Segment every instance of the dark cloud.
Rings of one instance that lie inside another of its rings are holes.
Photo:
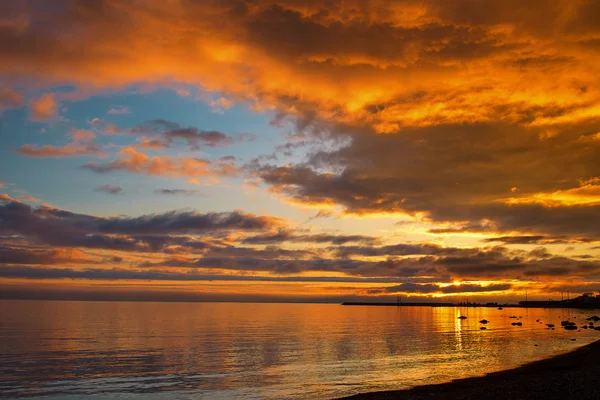
[[[566,292],[570,292],[572,297],[574,293],[593,293],[597,294],[596,292],[600,291],[600,282],[596,281],[594,282],[583,282],[579,283],[561,282],[551,283],[544,285],[541,289],[547,292],[554,293],[563,292],[564,298],[566,298]],[[553,300],[559,300],[562,298],[556,298]]]
[[[582,254],[580,255],[576,255],[572,256],[573,258],[586,259],[592,259],[596,258],[595,256],[588,254]]]
[[[423,255],[416,257],[397,258],[389,255],[384,261],[370,261],[362,259],[342,258],[327,258],[322,254],[304,250],[285,250],[277,248],[265,249],[231,247],[211,247],[202,257],[189,259],[175,258],[160,262],[146,262],[140,266],[147,268],[168,267],[199,268],[211,268],[228,270],[273,272],[283,274],[292,274],[306,272],[339,272],[355,276],[374,277],[396,277],[400,279],[408,279],[434,277],[437,282],[445,282],[457,278],[466,280],[495,279],[522,279],[527,280],[532,277],[573,276],[592,276],[600,270],[600,263],[550,255],[544,248],[528,253],[520,252],[512,252],[505,248],[499,247],[484,249],[458,249],[454,248],[440,249],[438,255]],[[370,255],[387,256],[382,249]],[[418,255],[419,247],[409,254]]]
[[[189,238],[183,238],[170,235],[214,235],[220,232],[249,231],[257,231],[271,229],[281,224],[281,220],[273,217],[259,216],[239,212],[221,213],[199,213],[192,211],[171,212],[160,214],[147,215],[135,218],[119,217],[107,218],[75,213],[64,210],[42,206],[35,208],[17,201],[10,201],[0,207],[0,233],[17,234],[36,242],[57,246],[103,248],[127,251],[147,251],[174,244],[192,247],[199,244]]]
[[[97,222],[99,231],[106,233],[129,234],[143,234],[147,235],[164,233],[197,234],[208,233],[222,230],[241,231],[254,231],[276,226],[281,222],[276,217],[257,216],[236,211],[217,213],[213,212],[204,214],[190,211],[177,212],[173,211],[161,214],[150,215],[134,218],[107,218]]]
[[[584,276],[598,273],[599,264],[593,262],[554,256],[542,247],[528,253],[510,251],[505,247],[477,248],[457,248],[426,244],[401,244],[382,246],[335,246],[319,251],[282,249],[273,245],[260,249],[230,245],[215,240],[215,235],[221,232],[235,232],[269,230],[264,234],[241,237],[241,241],[253,241],[271,244],[289,240],[320,243],[373,242],[375,238],[356,235],[299,234],[281,229],[276,234],[270,233],[280,221],[271,217],[261,217],[237,212],[229,213],[217,213],[175,212],[131,218],[125,217],[97,217],[43,206],[35,208],[20,202],[10,201],[0,207],[0,231],[6,235],[17,235],[31,242],[51,246],[95,248],[138,252],[161,251],[179,256],[198,253],[203,255],[197,258],[180,258],[141,264],[143,268],[162,267],[210,268],[246,271],[267,271],[284,274],[312,271],[339,272],[355,276],[411,278],[435,277],[442,280],[452,278],[488,278],[577,275]],[[6,251],[6,257],[16,263],[45,263],[42,258],[51,254],[45,250],[39,253],[18,253]],[[356,257],[386,257],[385,261],[367,261]],[[203,236],[199,238],[185,236],[190,234]],[[336,256],[328,259],[328,253]]]
[[[162,133],[170,144],[174,139],[178,138],[186,140],[191,149],[199,149],[201,144],[210,147],[221,147],[228,146],[234,143],[233,138],[219,131],[203,131],[196,128],[179,128],[171,130]]]
[[[371,245],[379,243],[379,239],[371,236],[359,235],[351,235],[319,234],[298,234],[291,230],[281,230],[275,233],[264,233],[244,238],[241,242],[247,244],[274,244],[286,242],[324,243],[331,243],[336,245],[340,245],[351,242],[358,242]]]
[[[194,190],[182,189],[157,189],[156,188],[155,193],[165,195],[185,195],[187,196],[192,195],[197,193],[198,191]]]
[[[5,237],[48,248],[23,250],[23,247],[3,246],[1,253],[4,261],[13,264],[60,265],[62,255],[50,247],[75,247],[144,253],[161,252],[172,256],[154,261],[137,262],[139,267],[145,269],[165,268],[212,269],[289,274],[309,272],[335,272],[355,277],[390,278],[413,282],[417,279],[435,279],[438,283],[457,278],[467,280],[564,276],[592,277],[599,273],[600,264],[595,261],[555,256],[542,247],[529,252],[509,250],[505,247],[467,248],[446,247],[430,244],[402,244],[374,246],[376,239],[368,236],[315,234],[279,229],[281,221],[271,217],[262,217],[238,212],[222,213],[173,212],[137,217],[99,217],[43,206],[35,208],[17,201],[6,201],[0,207],[0,233]],[[316,249],[287,249],[272,245],[288,241],[293,242],[331,243],[331,247]],[[264,248],[242,247],[243,242],[267,244]],[[227,237],[232,232],[237,239],[220,240],[220,235]],[[340,245],[348,242],[356,242],[364,245]],[[370,260],[365,257],[378,257],[384,260]],[[265,232],[248,236],[248,232]]]
[[[336,214],[332,211],[328,210],[320,210],[312,217],[311,217],[312,219],[323,218],[329,218],[335,215]]]
[[[434,22],[416,27],[403,27],[388,21],[373,19],[366,21],[364,15],[339,23],[326,23],[326,19],[320,20],[316,15],[308,16],[303,12],[289,8],[283,3],[244,16],[239,22],[246,24],[250,41],[272,54],[284,59],[301,60],[320,57],[330,61],[358,58],[373,59],[382,64],[391,63],[405,65],[408,59],[415,55],[415,49],[420,49],[419,58],[412,62],[425,66],[443,60],[464,60],[482,58],[500,52],[506,52],[515,48],[515,44],[507,44],[503,34],[493,34],[482,29]],[[339,12],[338,8],[325,5],[333,13]],[[381,2],[380,6],[385,7]]]
[[[523,277],[540,277],[544,276],[551,277],[585,277],[588,279],[596,279],[599,277],[600,269],[600,263],[574,259],[560,256],[554,256],[539,261],[523,272]]]
[[[120,194],[123,192],[123,188],[120,186],[111,184],[107,184],[96,188],[95,191],[102,192],[115,195],[116,194]]]
[[[56,250],[52,249],[33,249],[9,247],[8,246],[0,245],[0,261],[7,264],[54,264],[66,261],[60,257],[60,253]]]
[[[235,138],[222,132],[213,130],[202,130],[195,127],[183,127],[176,123],[165,120],[158,119],[149,121],[144,124],[131,128],[120,128],[114,125],[108,125],[104,132],[108,134],[127,134],[144,137],[145,136],[155,136],[159,139],[151,139],[141,144],[151,148],[169,147],[178,139],[185,141],[191,150],[197,150],[204,146],[213,148],[216,147],[226,147],[235,144]],[[250,138],[250,135],[244,135],[242,139]]]
[[[545,247],[537,247],[529,252],[527,256],[542,259],[547,258],[552,256],[553,255],[549,253]]]
[[[538,35],[559,34],[570,29],[564,22],[565,18],[578,24],[591,18],[579,14],[595,2],[591,1],[585,1],[572,9],[572,14],[568,16],[569,2],[557,2],[550,8],[545,0],[533,0],[523,4],[517,0],[499,1],[492,1],[485,4],[470,0],[460,0],[449,3],[443,0],[434,0],[426,2],[429,13],[445,20],[451,20],[458,24],[489,26],[507,24],[515,27],[519,30]]]
[[[402,283],[404,284],[383,289],[384,292],[399,293],[441,293],[446,294],[469,293],[489,292],[496,291],[505,291],[511,289],[512,285],[508,284],[492,284],[488,285],[466,284],[442,286],[433,284]]]
[[[231,275],[184,273],[133,270],[112,268],[108,269],[93,268],[83,269],[61,268],[50,268],[23,266],[0,266],[0,277],[11,278],[54,279],[66,278],[73,279],[131,280],[154,280],[185,281],[238,281],[261,282],[324,282],[347,283],[393,283],[399,280],[391,278],[334,277],[270,276]]]
[[[597,131],[600,127],[597,122],[591,121],[587,125],[575,127],[563,126],[553,137],[543,137],[541,129],[498,124],[477,124],[443,125],[402,129],[402,134],[374,135],[366,128],[337,127],[331,131],[353,132],[351,145],[332,151],[323,151],[311,154],[307,162],[296,165],[255,167],[256,174],[280,193],[298,202],[312,204],[339,204],[349,212],[361,214],[391,212],[425,215],[431,222],[450,223],[458,227],[431,229],[431,233],[466,232],[519,232],[578,240],[593,240],[600,237],[600,207],[596,204],[552,204],[508,202],[509,198],[525,198],[529,194],[558,192],[580,187],[582,177],[600,176],[600,168],[595,160],[600,159],[600,147],[578,140],[585,131]],[[527,165],[527,175],[522,172],[523,165]],[[562,165],[572,165],[568,170]]]
[[[500,242],[506,244],[554,244],[565,243],[569,242],[562,239],[553,238],[542,235],[523,235],[519,236],[504,236],[482,239],[483,242]]]
[[[380,247],[364,246],[341,246],[331,250],[335,250],[338,256],[345,257],[356,255],[363,256],[398,256],[421,255],[426,255],[447,256],[464,254],[469,253],[473,253],[474,249],[464,249],[448,247],[443,247],[433,244],[398,244]]]

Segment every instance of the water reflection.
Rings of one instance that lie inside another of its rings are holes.
[[[460,309],[456,308],[456,324],[455,328],[456,344],[456,349],[458,350],[462,350],[462,324],[463,320],[464,319],[458,318],[462,316]]]
[[[167,391],[177,393],[178,398],[196,398],[203,395],[212,398],[330,398],[364,391],[406,387],[441,381],[508,368],[591,342],[600,336],[598,331],[570,332],[546,329],[546,323],[551,322],[560,326],[560,319],[567,317],[567,310],[535,310],[471,308],[351,307],[332,305],[238,304],[224,303],[135,303],[0,301],[0,397],[84,395],[88,398],[109,398],[117,392],[143,397]],[[510,325],[512,312],[522,317],[523,327],[516,328]],[[487,330],[481,332],[478,320],[488,319]],[[586,314],[571,310],[571,318],[585,318]],[[468,316],[464,321],[457,318],[461,315]],[[570,342],[574,335],[578,342]]]

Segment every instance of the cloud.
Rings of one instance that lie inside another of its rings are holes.
[[[2,71],[76,83],[91,82],[100,87],[116,87],[142,81],[155,85],[169,85],[164,79],[186,84],[200,84],[228,101],[243,102],[262,110],[274,110],[282,121],[288,118],[310,137],[315,131],[348,138],[351,144],[335,151],[322,150],[291,166],[267,165],[256,173],[274,189],[300,203],[339,205],[349,213],[421,213],[436,223],[476,224],[487,218],[499,229],[533,234],[548,228],[539,209],[503,204],[510,198],[577,189],[577,179],[600,175],[594,160],[599,157],[597,146],[577,139],[597,134],[600,97],[592,67],[600,64],[600,55],[581,43],[594,43],[598,27],[588,19],[594,2],[560,3],[540,14],[538,1],[516,9],[513,2],[491,1],[488,11],[469,3],[446,4],[430,0],[414,5],[375,1],[367,9],[351,1],[316,6],[312,3],[266,1],[249,5],[183,3],[179,8],[152,1],[144,8],[125,8],[102,0],[94,6],[56,8],[52,13],[78,33],[77,39],[52,42],[53,24],[36,23],[39,10],[29,10],[32,26],[16,40],[5,32]],[[183,127],[163,127],[166,131],[174,129],[170,140],[185,140],[189,146],[227,145],[220,135],[208,135]],[[524,232],[528,224],[506,223],[513,210],[539,222],[532,232]],[[569,205],[563,203],[553,214],[570,214]],[[566,234],[597,235],[586,227]],[[192,33],[200,30],[204,33],[200,40]],[[111,58],[101,51],[110,47]],[[576,166],[561,171],[562,164]],[[186,63],[177,62],[186,53]]]
[[[107,114],[112,115],[118,115],[131,114],[131,110],[128,107],[124,106],[116,106],[118,107],[113,107],[108,110],[107,113]]]
[[[19,11],[27,23],[9,23],[0,31],[0,74],[45,87],[69,84],[84,92],[91,85],[99,91],[126,88],[143,82],[149,87],[167,87],[189,96],[182,87],[203,87],[220,112],[236,102],[273,116],[273,124],[291,132],[291,139],[277,148],[285,156],[259,155],[243,167],[238,160],[210,160],[187,157],[150,156],[139,149],[161,149],[183,143],[191,150],[231,146],[244,138],[161,120],[126,129],[98,121],[92,125],[99,133],[133,135],[139,143],[124,148],[113,159],[85,164],[96,173],[123,171],[147,175],[189,178],[250,175],[243,178],[265,184],[270,192],[295,206],[309,206],[329,210],[317,217],[344,216],[411,216],[427,238],[486,233],[484,243],[501,242],[512,247],[458,248],[421,243],[365,244],[359,235],[323,235],[270,226],[259,231],[215,238],[224,241],[217,246],[207,240],[173,237],[192,233],[131,232],[133,221],[118,220],[131,230],[100,230],[104,218],[42,209],[25,215],[47,214],[46,219],[24,218],[38,225],[37,233],[23,225],[18,234],[37,240],[140,251],[159,249],[172,253],[189,248],[204,256],[186,260],[187,265],[285,273],[323,271],[364,276],[457,277],[533,280],[559,276],[593,280],[598,272],[594,261],[556,256],[547,251],[521,252],[512,248],[523,245],[594,242],[600,240],[599,164],[600,88],[595,71],[600,67],[598,4],[594,1],[558,1],[549,8],[546,1],[491,0],[486,2],[425,0],[418,2],[361,1],[327,2],[265,0],[258,2],[147,2],[140,8],[105,0],[78,4],[63,2],[53,9],[30,7]],[[20,153],[35,156],[59,156],[100,153],[84,137],[64,146],[22,146]],[[66,94],[47,93],[31,102],[31,119],[50,120]],[[327,243],[329,248],[295,253],[287,249],[254,252],[238,246],[243,240],[254,241],[253,247],[303,243]],[[394,226],[400,234],[412,235],[409,227]],[[14,202],[2,207],[19,210],[26,205]],[[18,3],[5,5],[9,15]]]
[[[19,233],[31,235],[41,234],[56,229],[57,233],[66,232],[89,234],[94,233],[121,234],[164,234],[207,233],[222,230],[234,230],[251,231],[277,227],[283,223],[280,219],[274,217],[260,216],[238,212],[222,213],[207,213],[203,214],[192,211],[172,212],[161,214],[146,215],[135,218],[117,217],[107,218],[75,213],[69,211],[43,206],[33,208],[25,204],[6,198],[7,204],[0,206],[0,219],[3,228],[13,230]]]
[[[26,156],[42,158],[53,157],[78,157],[92,155],[98,156],[103,154],[101,145],[91,143],[83,145],[72,143],[62,146],[58,146],[46,145],[42,146],[32,145],[23,145],[18,150],[19,153]]]
[[[507,203],[511,187],[518,186],[522,196],[580,182],[582,176],[597,176],[600,172],[592,161],[600,155],[598,148],[579,144],[576,139],[587,126],[565,128],[563,133],[544,139],[523,128],[484,124],[466,124],[407,129],[400,134],[376,135],[366,128],[356,131],[350,144],[335,150],[312,153],[307,161],[294,165],[272,165],[252,166],[256,174],[277,193],[296,204],[342,206],[348,214],[393,213],[424,217],[434,224],[455,224],[457,228],[430,229],[432,233],[457,232],[520,232],[524,234],[550,234],[554,236],[568,235],[574,237],[599,238],[600,209],[595,202],[585,201],[549,205],[536,203]],[[563,169],[562,165],[577,163],[578,169]],[[527,163],[529,172],[525,177],[521,170],[523,163]],[[594,187],[590,182],[580,188]],[[350,127],[346,127],[344,132],[352,132]]]
[[[166,142],[158,139],[151,139],[142,137],[138,139],[138,144],[137,142],[136,147],[143,149],[164,149],[169,147],[169,143]]]
[[[191,150],[197,150],[204,146],[212,148],[229,146],[235,143],[234,138],[222,132],[213,130],[208,131],[199,129],[195,127],[183,127],[176,123],[169,121],[159,119],[148,121],[144,124],[128,129],[122,129],[113,124],[106,125],[102,132],[109,135],[120,134],[126,134],[138,136],[142,143],[142,147],[153,148],[169,147],[174,144],[177,140],[184,140]],[[247,140],[251,139],[247,134],[238,136],[238,140]]]
[[[262,282],[307,282],[376,283],[391,282],[385,278],[328,277],[314,277],[262,276],[240,275],[181,273],[135,270],[117,269],[104,269],[94,268],[80,269],[64,268],[56,269],[25,266],[0,266],[0,277],[44,279],[55,279],[59,278],[78,279],[131,280],[158,280],[181,281],[229,281]]]
[[[22,195],[17,198],[22,201],[33,202],[39,203],[41,200],[32,196],[24,195]]]
[[[7,109],[13,109],[20,108],[23,103],[23,95],[9,88],[0,89],[0,112]]]
[[[518,204],[537,203],[549,206],[574,205],[593,205],[600,204],[600,178],[596,177],[588,180],[579,182],[579,187],[556,191],[551,193],[532,193],[526,196],[509,198],[505,201],[510,204]]]
[[[488,285],[470,284],[450,285],[444,286],[433,284],[404,283],[397,286],[387,287],[381,291],[392,293],[441,293],[446,294],[469,293],[475,293],[500,291],[505,291],[511,289],[512,285],[508,284],[492,284]]]
[[[7,246],[0,246],[0,257],[4,263],[11,264],[54,264],[56,261],[56,251],[43,249],[41,250],[31,250],[6,247]]]
[[[212,246],[198,258],[179,257],[153,263],[148,262],[139,266],[146,268],[161,268],[166,267],[199,269],[208,268],[241,271],[268,272],[281,274],[316,273],[341,273],[352,276],[373,277],[385,277],[407,280],[423,279],[436,282],[451,282],[455,279],[480,281],[509,279],[527,282],[533,278],[541,279],[572,276],[580,278],[593,277],[600,271],[600,264],[592,261],[583,261],[549,254],[545,249],[528,253],[512,252],[505,248],[490,248],[486,249],[468,248],[451,248],[436,255],[421,255],[417,251],[410,257],[395,257],[391,254],[382,260],[370,260],[362,258],[334,257],[325,253],[306,250],[287,250],[279,248],[258,249],[229,246],[222,247]],[[381,251],[376,253],[381,257],[385,253]]]
[[[27,264],[48,265],[82,263],[94,262],[83,253],[75,250],[66,251],[62,249],[49,248],[9,247],[11,246],[0,245],[0,259],[7,264]]]
[[[400,244],[376,246],[377,238],[358,235],[344,235],[314,234],[286,229],[283,221],[276,218],[235,212],[223,213],[174,212],[136,217],[100,217],[43,206],[33,207],[6,196],[1,199],[5,204],[0,205],[0,236],[19,243],[18,247],[4,243],[5,263],[46,265],[45,269],[57,269],[64,263],[98,263],[112,265],[116,261],[78,256],[79,261],[65,253],[56,253],[57,249],[98,249],[127,253],[129,258],[119,261],[131,265],[116,275],[102,275],[108,270],[84,272],[47,271],[46,278],[131,279],[183,280],[201,271],[270,274],[286,276],[308,273],[313,281],[369,279],[390,282],[435,283],[443,294],[511,290],[511,284],[502,289],[497,280],[508,279],[526,282],[567,277],[579,279],[592,278],[600,273],[600,263],[592,259],[570,258],[553,255],[543,247],[527,252],[500,247],[474,248],[443,247],[429,244]],[[329,243],[330,247],[310,249],[284,248],[279,245],[286,243]],[[443,285],[457,279],[464,281],[478,281],[481,287],[463,285],[458,289]],[[140,256],[151,252],[156,254],[150,259]],[[424,285],[422,291],[438,289]],[[356,246],[344,245],[351,242],[364,243]],[[330,278],[317,273],[338,276]],[[182,268],[190,271],[182,274]]]
[[[106,1],[80,7],[67,4],[51,12],[52,21],[66,21],[70,31],[78,34],[55,43],[50,40],[59,25],[44,23],[44,12],[35,9],[23,10],[30,25],[18,34],[9,28],[3,34],[3,70],[7,73],[34,74],[58,81],[92,82],[96,85],[121,86],[141,81],[160,82],[169,79],[179,83],[200,84],[233,100],[246,99],[270,105],[292,100],[306,104],[325,105],[316,113],[355,121],[366,118],[385,131],[397,126],[432,124],[442,121],[467,122],[486,120],[504,113],[513,118],[512,110],[495,109],[499,104],[549,106],[556,102],[563,113],[538,118],[553,119],[577,116],[572,104],[593,111],[597,94],[592,89],[578,97],[577,88],[593,83],[593,76],[584,65],[597,65],[598,54],[581,44],[597,42],[597,28],[588,17],[594,1],[562,2],[539,15],[543,2],[536,1],[518,8],[516,2],[493,0],[485,11],[467,1],[448,4],[433,0],[418,3],[373,1],[365,8],[357,1],[316,5],[309,1],[266,1],[250,6],[245,3],[183,3],[178,7],[170,7],[158,1],[150,1],[146,7],[125,7]],[[485,86],[480,95],[470,95],[477,86]],[[179,62],[182,54],[186,55],[186,63]],[[91,49],[89,43],[102,44]],[[202,29],[202,38],[194,34]]]
[[[16,149],[19,153],[26,156],[42,158],[53,157],[57,158],[68,157],[95,156],[104,156],[104,146],[93,142],[95,135],[92,131],[81,129],[73,129],[69,132],[72,142],[62,146],[44,145],[43,146],[26,144]]]
[[[233,102],[223,97],[219,97],[218,99],[214,100],[210,100],[209,103],[210,106],[213,111],[214,112],[222,114],[222,112],[223,114],[225,109],[229,109],[233,104]]]
[[[552,237],[541,235],[525,235],[521,236],[504,236],[488,238],[481,240],[484,242],[501,242],[505,244],[521,245],[522,244],[560,244],[571,243],[580,241],[585,242],[585,240],[580,240],[576,241],[567,239],[564,237]]]
[[[159,251],[173,245],[188,247],[207,247],[201,240],[180,235],[216,235],[220,233],[268,230],[282,225],[283,221],[274,217],[253,215],[239,212],[221,213],[199,213],[191,211],[174,212],[152,215],[147,215],[135,218],[119,217],[108,218],[74,213],[64,210],[43,206],[35,208],[13,199],[9,196],[3,195],[0,200],[7,203],[0,206],[0,234],[19,235],[33,242],[54,246],[100,248],[127,251]]]
[[[169,176],[193,178],[228,176],[234,176],[238,173],[235,165],[231,163],[223,161],[209,161],[204,159],[194,158],[177,158],[169,156],[149,156],[140,152],[133,147],[129,146],[118,152],[120,157],[107,163],[93,162],[86,163],[83,167],[98,173],[106,173],[114,171],[124,171],[153,176]]]
[[[359,242],[368,245],[373,245],[379,242],[379,239],[375,237],[362,235],[337,235],[320,233],[322,234],[298,234],[290,230],[281,230],[274,233],[264,233],[257,235],[245,237],[241,241],[241,243],[250,244],[276,244],[286,242],[294,242],[331,243],[337,245],[339,245],[351,242]]]
[[[195,128],[177,128],[166,131],[163,134],[168,143],[172,143],[174,139],[178,138],[186,140],[191,149],[198,149],[200,148],[199,144],[201,143],[206,146],[211,147],[224,147],[233,144],[233,140],[230,136],[218,131],[200,131]]]
[[[320,218],[329,218],[335,215],[335,214],[333,211],[329,210],[320,210],[314,215],[313,219]]]
[[[448,247],[449,248],[443,247],[433,244],[397,244],[380,247],[366,246],[343,246],[335,249],[338,255],[342,257],[355,256],[353,255],[366,256],[397,256],[420,255],[461,255],[467,252],[472,252],[474,249],[464,249]]]
[[[120,194],[123,192],[123,188],[121,186],[109,184],[105,184],[107,185],[103,185],[96,188],[95,191],[108,193],[109,194]]]
[[[37,98],[30,101],[30,119],[34,121],[43,122],[47,121],[51,118],[57,113],[58,105],[52,93],[46,93]]]
[[[187,196],[192,195],[197,193],[198,191],[194,190],[180,189],[157,189],[156,188],[155,193],[165,195],[185,195]]]
[[[0,194],[0,201],[11,202],[19,202],[19,200],[12,198],[10,195],[6,194]]]

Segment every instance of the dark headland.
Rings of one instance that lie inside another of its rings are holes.
[[[524,365],[515,369],[493,373],[480,377],[461,379],[447,383],[421,386],[406,390],[365,393],[344,398],[343,400],[397,400],[447,399],[457,400],[478,399],[507,400],[533,399],[556,400],[583,400],[600,399],[600,340],[565,354]]]

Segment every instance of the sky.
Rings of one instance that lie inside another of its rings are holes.
[[[216,1],[166,0],[20,1],[0,3],[0,296],[18,298],[251,301],[320,301],[417,299],[421,301],[485,301],[556,300],[600,289],[600,2],[591,0],[436,0],[408,1],[222,0]]]

